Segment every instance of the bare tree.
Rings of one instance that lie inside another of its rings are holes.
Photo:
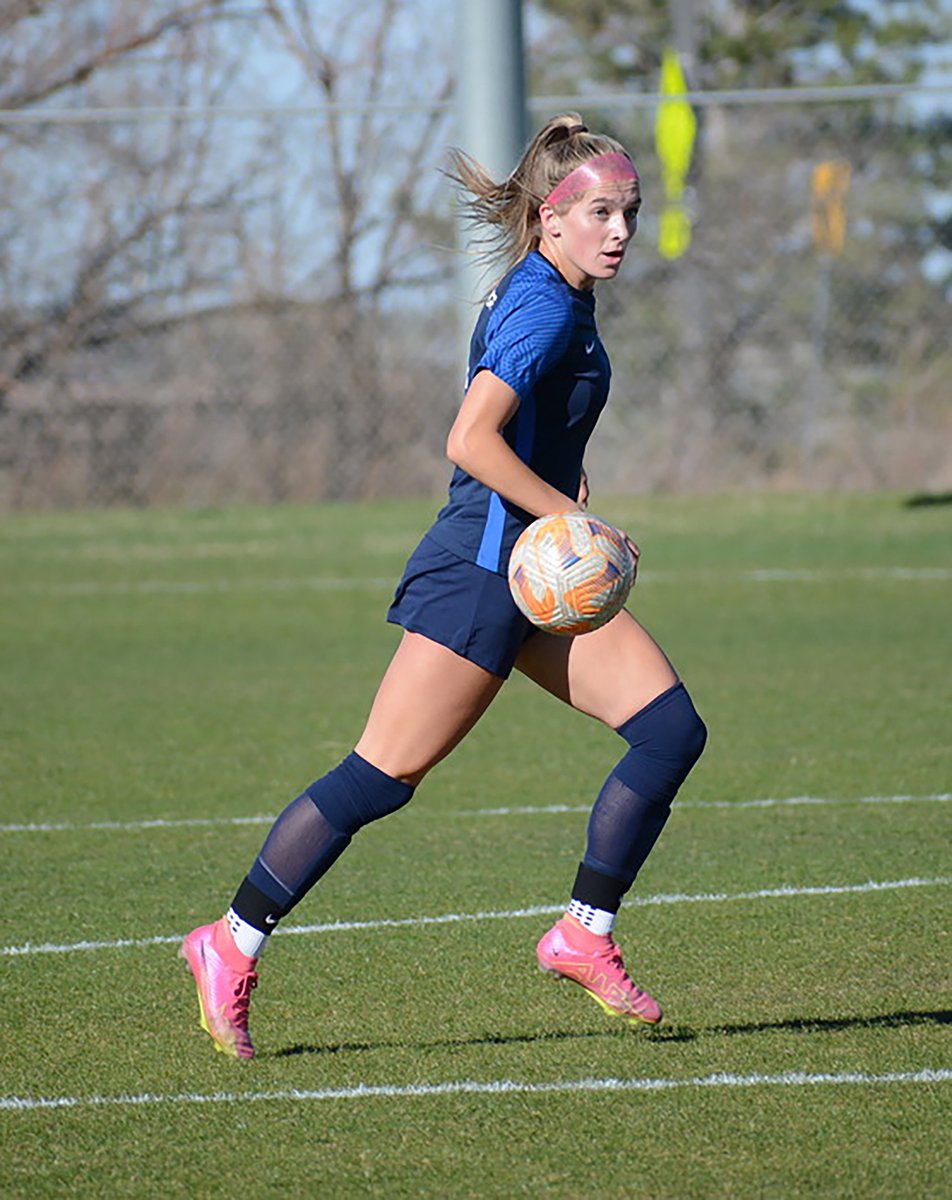
[[[242,478],[259,478],[267,496],[278,498],[305,492],[345,497],[372,489],[401,425],[414,435],[418,427],[391,395],[394,367],[406,394],[408,374],[382,331],[411,288],[442,280],[447,269],[435,246],[449,240],[449,214],[437,215],[450,79],[445,31],[420,35],[418,5],[386,0],[371,14],[341,5],[330,10],[297,0],[167,0],[161,5],[133,0],[37,0],[3,11],[7,25],[0,52],[0,189],[9,199],[0,215],[0,414],[16,386],[40,384],[47,415],[58,406],[73,421],[91,393],[120,389],[114,421],[104,422],[102,395],[82,419],[125,430],[120,448],[102,443],[103,476],[140,473],[146,435],[159,422],[158,395],[213,407],[219,418],[179,415],[175,443],[185,459],[198,443],[230,441],[246,461]],[[211,109],[249,96],[313,107],[314,117],[215,119]],[[73,109],[192,109],[186,118],[63,120],[66,105]],[[58,120],[42,124],[39,114],[54,106]],[[214,419],[233,433],[214,440]],[[114,486],[97,498],[132,493]]]
[[[387,379],[380,354],[381,312],[396,290],[434,282],[446,268],[434,253],[433,199],[446,125],[445,106],[452,84],[448,63],[421,42],[419,28],[407,21],[408,5],[397,0],[383,0],[372,22],[363,9],[341,8],[335,20],[302,0],[265,0],[265,12],[279,44],[301,69],[304,94],[316,97],[323,109],[321,157],[312,164],[313,237],[323,230],[325,252],[304,289],[318,285],[335,352],[306,388],[291,388],[289,403],[294,392],[308,409],[318,408],[325,416],[325,494],[337,498],[361,494],[376,460],[386,453],[385,428]],[[410,115],[396,109],[414,93],[432,107]],[[297,426],[301,414],[290,411],[285,419]]]
[[[190,3],[147,3],[137,0],[121,3],[70,3],[65,0],[9,0],[0,17],[0,108],[14,110],[41,104],[59,96],[68,98],[79,88],[110,67],[127,62],[131,56],[163,42],[168,36],[193,30],[227,8],[228,0],[194,0]]]
[[[210,121],[140,123],[0,123],[0,181],[5,199],[0,267],[0,406],[15,381],[37,377],[74,349],[107,343],[164,320],[192,304],[223,298],[229,281],[228,243],[240,218],[239,195],[249,191],[213,148]],[[65,0],[33,0],[5,13],[4,62],[0,63],[0,104],[8,110],[48,106],[54,98],[75,108],[165,102],[192,103],[212,100],[228,75],[219,55],[208,53],[215,34],[210,19],[224,10],[224,0],[170,6],[160,18],[151,4],[72,4]]]

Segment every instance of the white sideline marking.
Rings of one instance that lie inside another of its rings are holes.
[[[32,823],[0,825],[0,833],[95,831],[139,831],[153,829],[180,828],[229,825],[235,826],[273,824],[277,814],[269,815],[242,817],[214,818],[151,819],[131,822],[105,821],[82,823],[61,822],[57,823]]]
[[[100,831],[135,831],[214,826],[250,826],[271,825],[276,819],[277,814],[240,817],[151,819],[125,822],[119,821],[0,824],[0,833],[30,833]],[[952,801],[952,792],[921,795],[871,796],[849,799],[814,797],[767,798],[742,801],[675,801],[675,809],[740,809],[794,806],[884,805],[891,804],[943,802]],[[552,815],[590,812],[590,804],[577,806],[561,805],[500,807],[457,811],[439,815],[425,809],[428,820],[440,815],[451,817],[481,817],[527,815]],[[409,812],[425,811],[419,807]]]
[[[685,809],[714,809],[733,810],[795,806],[836,806],[853,804],[878,805],[926,802],[947,802],[952,800],[952,793],[936,793],[923,795],[872,796],[842,799],[806,796],[783,798],[769,798],[740,801],[674,801],[673,812]],[[577,806],[561,805],[504,807],[462,811],[454,815],[463,816],[495,816],[582,813],[590,812],[591,804]]]
[[[627,899],[623,907],[643,907],[695,903],[706,903],[829,895],[857,894],[952,884],[952,876],[884,881],[872,881],[849,885],[788,886],[737,893],[665,894]],[[389,918],[359,921],[345,921],[284,927],[277,931],[276,936],[374,930],[383,928],[420,927],[457,923],[512,919],[559,914],[566,908],[564,904],[544,905],[505,911],[484,911],[404,918]],[[38,944],[30,943],[0,947],[0,957],[26,956],[161,945],[179,943],[185,935],[179,934],[136,939],[121,939],[109,941],[86,941],[59,944],[49,943]]]
[[[27,594],[57,597],[118,595],[183,594],[219,594],[241,591],[289,591],[298,590],[329,591],[394,588],[400,576],[396,574],[384,577],[327,577],[227,579],[190,581],[148,580],[107,582],[94,580],[1,587],[0,594],[11,596]],[[640,582],[652,584],[683,583],[690,580],[713,581],[737,579],[743,582],[764,583],[811,583],[862,580],[941,581],[952,579],[952,567],[891,567],[820,568],[766,568],[729,571],[646,571],[639,575]]]
[[[293,590],[332,591],[389,588],[395,587],[399,577],[395,575],[391,577],[314,577],[285,579],[271,578],[224,579],[197,581],[145,580],[107,583],[100,581],[77,581],[69,583],[28,585],[24,588],[4,587],[1,592],[7,596],[25,593],[59,597],[117,595],[183,595],[220,594],[241,591],[289,591]]]
[[[756,582],[825,582],[843,579],[878,579],[882,578],[898,580],[946,580],[952,578],[952,567],[910,567],[894,566],[889,568],[863,567],[840,569],[756,569],[740,573],[741,577]]]
[[[268,1091],[158,1094],[152,1093],[113,1095],[42,1097],[0,1097],[0,1110],[22,1112],[51,1109],[173,1104],[239,1103],[289,1101],[295,1102],[436,1097],[450,1095],[492,1095],[525,1094],[541,1095],[572,1092],[650,1092],[689,1088],[738,1088],[786,1086],[932,1084],[952,1081],[952,1068],[927,1068],[913,1072],[892,1072],[876,1074],[861,1072],[822,1073],[790,1072],[775,1075],[718,1073],[685,1078],[588,1078],[535,1083],[505,1079],[485,1081],[463,1080],[432,1084],[361,1084],[354,1087],[316,1090],[292,1089]]]

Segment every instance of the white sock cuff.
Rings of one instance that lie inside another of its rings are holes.
[[[616,914],[592,906],[573,898],[570,902],[567,912],[593,933],[603,935],[611,933],[615,922]]]
[[[266,948],[270,936],[265,934],[243,920],[233,909],[229,908],[226,914],[226,919],[236,945],[240,952],[250,958],[259,958]]]

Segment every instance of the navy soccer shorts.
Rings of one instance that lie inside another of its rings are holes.
[[[537,631],[518,609],[511,597],[507,578],[460,558],[425,535],[409,560],[387,615],[388,621],[443,645],[494,675],[507,679],[525,639]]]

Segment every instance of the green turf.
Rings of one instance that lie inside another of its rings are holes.
[[[950,902],[952,793],[952,506],[906,507],[898,495],[613,498],[594,507],[630,530],[643,547],[642,576],[630,603],[681,669],[711,730],[709,746],[619,921],[618,935],[636,976],[663,1001],[667,1022],[655,1031],[618,1029],[581,993],[537,973],[532,948],[550,917],[505,915],[563,903],[584,838],[584,811],[487,815],[481,809],[587,805],[621,748],[616,738],[514,678],[469,740],[428,779],[409,808],[365,833],[288,922],[292,926],[499,913],[475,919],[278,935],[266,958],[252,1013],[260,1058],[242,1065],[211,1053],[175,942],[67,950],[72,943],[174,938],[219,913],[261,843],[267,824],[91,829],[92,823],[268,816],[351,748],[397,633],[382,617],[399,571],[433,504],[25,515],[0,517],[0,851],[0,945],[35,951],[1,956],[0,1098],[78,1100],[73,1107],[0,1109],[0,1195],[18,1196],[947,1197],[952,1081],[912,1075],[950,1069]],[[426,1094],[427,1088],[464,1081],[513,1084],[523,1090]],[[830,802],[750,807],[744,801],[801,797]],[[804,893],[904,880],[916,886]],[[69,824],[68,830],[12,831],[29,823]],[[363,1085],[398,1094],[340,1095]]]

